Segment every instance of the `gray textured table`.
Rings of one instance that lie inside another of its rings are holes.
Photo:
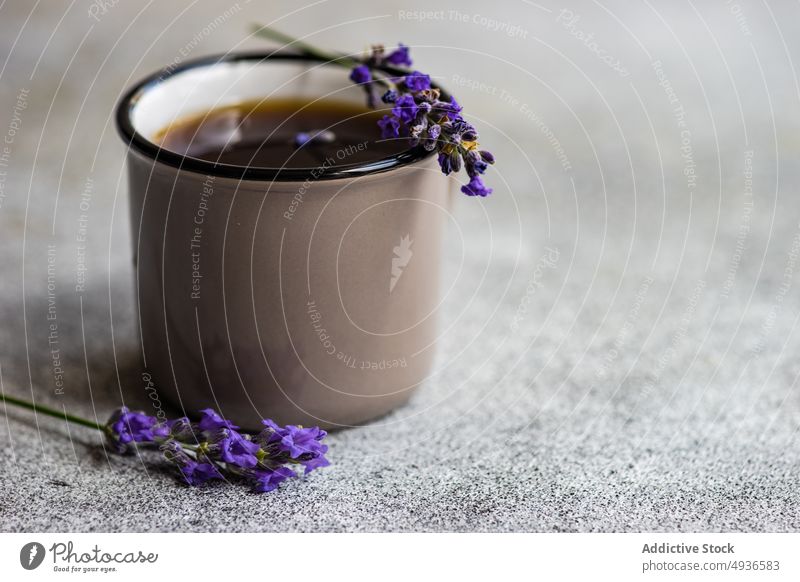
[[[303,10],[279,22],[290,33],[309,34],[320,44],[354,50],[381,39],[411,43],[420,63],[456,92],[501,160],[493,177],[497,192],[488,200],[458,200],[443,277],[454,286],[439,315],[444,332],[435,373],[408,406],[372,425],[330,435],[332,466],[265,496],[227,485],[192,491],[177,484],[155,455],[109,457],[92,431],[10,409],[0,431],[0,529],[8,531],[341,531],[796,531],[800,526],[800,406],[797,388],[800,296],[797,292],[800,95],[794,62],[800,53],[796,4],[658,3],[580,3],[567,14],[556,4],[462,2],[425,25],[388,3],[350,11],[330,2]],[[126,85],[161,64],[238,46],[250,21],[269,21],[291,12],[298,4],[121,3],[101,11],[88,2],[41,5],[11,0],[0,6],[0,137],[9,139],[0,170],[0,366],[4,391],[102,419],[124,399],[146,405],[137,356],[122,146],[110,123],[113,103]],[[56,315],[60,380],[54,368],[50,312]],[[403,9],[426,9],[416,1]]]

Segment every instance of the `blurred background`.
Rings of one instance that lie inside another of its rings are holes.
[[[267,24],[322,47],[355,53],[376,42],[409,44],[416,64],[456,95],[498,161],[486,177],[495,190],[489,199],[458,199],[443,274],[453,285],[439,315],[443,330],[435,373],[407,407],[370,426],[331,436],[333,466],[306,482],[257,499],[232,490],[188,491],[137,458],[106,458],[95,434],[11,410],[0,438],[5,467],[0,485],[0,526],[7,530],[289,530],[744,531],[796,530],[800,526],[797,377],[800,229],[798,197],[800,9],[796,3],[741,0],[654,2],[439,2],[78,1],[56,2],[5,0],[0,5],[0,375],[4,391],[103,420],[120,401],[148,403],[138,356],[123,144],[114,129],[113,106],[128,86],[160,67],[209,54],[277,46],[250,36],[252,23]]]

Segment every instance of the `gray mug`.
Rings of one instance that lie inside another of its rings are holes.
[[[417,147],[391,157],[359,165],[347,164],[347,151],[332,163],[308,170],[232,166],[186,157],[161,149],[152,139],[175,119],[244,101],[273,97],[328,98],[364,101],[363,91],[346,83],[347,70],[293,54],[229,54],[193,61],[161,71],[138,84],[118,103],[117,124],[127,145],[138,315],[144,363],[162,397],[189,414],[210,406],[247,429],[259,429],[261,419],[329,428],[356,425],[380,416],[404,403],[430,372],[435,349],[442,233],[449,214],[449,188],[432,155]]]

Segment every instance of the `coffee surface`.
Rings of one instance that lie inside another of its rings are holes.
[[[222,107],[203,113],[177,120],[156,135],[154,141],[162,147],[179,154],[214,162],[240,166],[270,168],[315,168],[322,165],[337,166],[366,163],[392,156],[409,148],[405,140],[383,140],[376,122],[385,113],[361,106],[338,101],[321,101],[311,102],[292,99],[269,99]]]

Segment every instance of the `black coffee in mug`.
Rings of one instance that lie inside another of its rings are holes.
[[[305,101],[294,99],[269,99],[261,101],[253,101],[222,107],[178,120],[160,131],[155,137],[155,141],[164,148],[179,154],[214,162],[239,166],[274,168],[314,168],[324,164],[333,165],[358,164],[375,161],[397,154],[408,148],[408,143],[402,139],[381,139],[377,121],[385,113],[354,104],[337,101]]]

